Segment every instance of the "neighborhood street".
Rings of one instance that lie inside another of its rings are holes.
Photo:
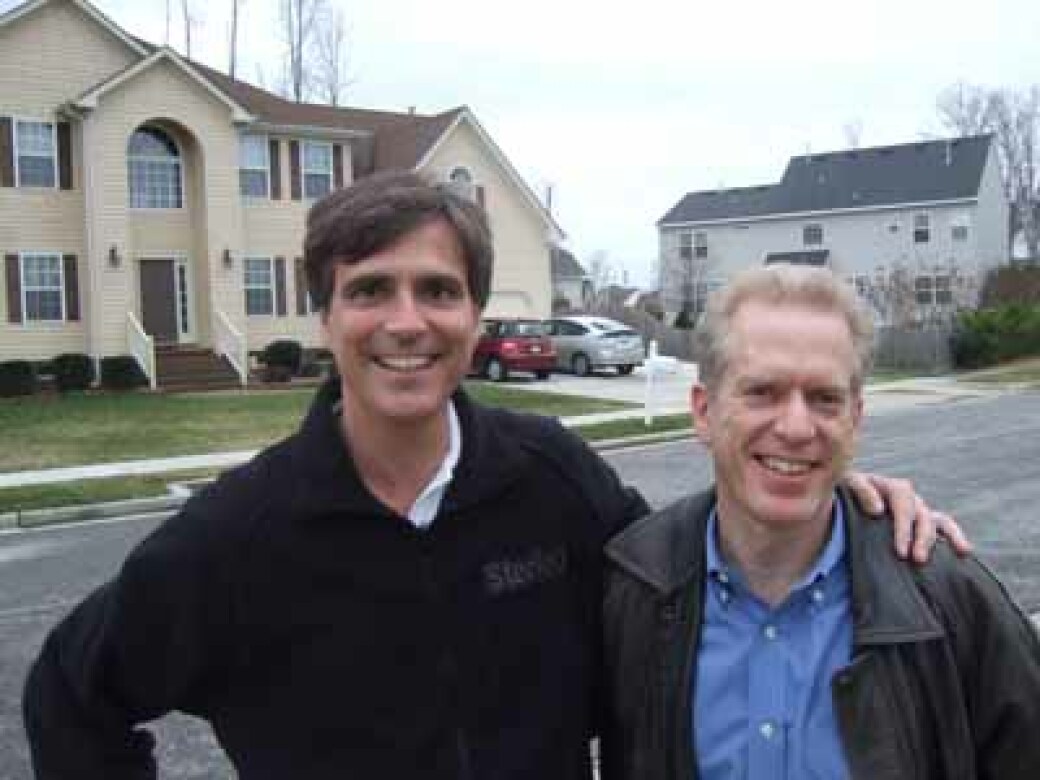
[[[893,408],[868,419],[858,464],[864,469],[913,478],[920,491],[935,505],[955,514],[977,546],[979,556],[1001,576],[1010,591],[1029,613],[1040,613],[1040,525],[1037,521],[1040,498],[1040,393],[1029,392],[988,397],[962,398],[910,408]],[[24,673],[49,627],[81,596],[111,575],[128,549],[159,521],[155,516],[44,530],[0,534],[0,779],[25,780],[30,777],[27,750],[22,734],[19,700]],[[694,441],[682,441],[610,452],[607,456],[626,480],[638,486],[656,507],[709,480],[708,458]],[[228,778],[232,773],[205,728],[185,717],[166,718],[159,727],[161,777],[173,780]]]

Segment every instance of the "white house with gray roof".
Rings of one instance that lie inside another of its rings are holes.
[[[738,271],[753,265],[781,262],[827,265],[846,278],[872,306],[878,323],[913,322],[946,317],[960,306],[975,306],[984,270],[1008,260],[1008,206],[1002,187],[995,147],[989,135],[791,157],[779,184],[688,193],[658,222],[663,306],[668,314],[702,311],[707,295]]]

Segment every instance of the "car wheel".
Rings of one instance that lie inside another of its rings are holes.
[[[634,365],[618,365],[617,370],[618,374],[622,376],[626,376],[632,374],[634,369]]]
[[[490,380],[496,382],[504,382],[508,377],[508,370],[504,363],[497,358],[491,357],[485,365],[485,376]]]
[[[591,371],[591,363],[588,357],[582,353],[578,353],[573,356],[571,363],[572,369],[575,375],[583,377],[588,376]]]
[[[545,380],[549,379],[550,375],[550,370],[538,370],[534,372],[537,380]]]

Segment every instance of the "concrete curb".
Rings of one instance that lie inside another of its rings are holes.
[[[0,530],[28,530],[55,525],[62,525],[116,517],[172,511],[180,507],[187,498],[188,493],[172,492],[166,496],[132,499],[101,503],[0,513]]]

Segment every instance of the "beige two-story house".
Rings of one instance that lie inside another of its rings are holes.
[[[416,170],[456,186],[486,207],[494,234],[497,260],[488,312],[497,315],[549,316],[552,303],[550,249],[562,236],[557,225],[467,107],[426,115],[293,103],[129,35],[85,0],[30,0],[0,16],[0,242],[5,290],[0,296],[0,359],[42,360],[68,351],[95,356],[134,354],[154,385],[164,353],[191,345],[224,356],[245,382],[249,355],[278,337],[298,340],[306,347],[320,346],[320,326],[306,294],[300,257],[305,214],[312,201],[367,174],[388,169]]]

